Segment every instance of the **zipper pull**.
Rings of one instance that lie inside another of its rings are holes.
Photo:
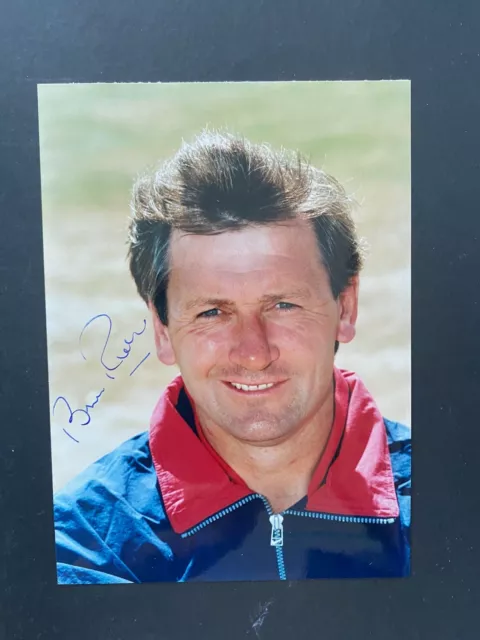
[[[271,546],[283,546],[283,516],[279,514],[274,514],[269,517],[269,520],[272,526],[271,535]]]

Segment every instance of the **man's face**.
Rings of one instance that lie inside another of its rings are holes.
[[[283,441],[313,419],[331,392],[335,341],[348,342],[353,338],[357,307],[357,278],[336,301],[332,295],[326,270],[322,264],[313,229],[305,222],[299,220],[282,224],[262,226],[210,236],[188,235],[174,230],[171,240],[170,275],[167,295],[169,324],[163,327],[154,311],[155,332],[158,356],[164,364],[177,364],[189,393],[194,400],[201,425],[220,429],[240,440],[254,444],[267,445]]]

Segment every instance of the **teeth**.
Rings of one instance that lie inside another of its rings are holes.
[[[273,387],[274,383],[265,384],[259,385],[245,385],[231,382],[232,386],[240,390],[247,391],[253,391],[262,390]]]

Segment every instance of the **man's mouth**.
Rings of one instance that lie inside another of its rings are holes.
[[[230,384],[236,388],[240,390],[247,391],[257,391],[262,390],[273,387],[274,383],[265,384],[257,385],[248,385],[235,383],[231,382]]]
[[[284,381],[266,383],[254,385],[249,385],[241,383],[234,382],[228,381],[230,382],[226,382],[227,386],[233,387],[235,389],[242,392],[252,393],[257,392],[263,392],[268,390],[274,387],[278,387]]]

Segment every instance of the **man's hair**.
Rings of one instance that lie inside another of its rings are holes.
[[[163,324],[168,325],[167,292],[169,269],[169,239],[173,228],[190,234],[208,235],[260,225],[280,223],[299,218],[309,220],[316,235],[321,260],[328,272],[332,294],[336,299],[362,267],[362,252],[351,213],[352,202],[341,185],[330,175],[312,166],[298,153],[273,150],[268,144],[255,144],[242,137],[226,133],[204,131],[191,143],[184,143],[172,159],[164,163],[158,170],[139,179],[133,187],[132,212],[129,228],[129,250],[130,270],[140,295],[147,303],[152,301]]]

